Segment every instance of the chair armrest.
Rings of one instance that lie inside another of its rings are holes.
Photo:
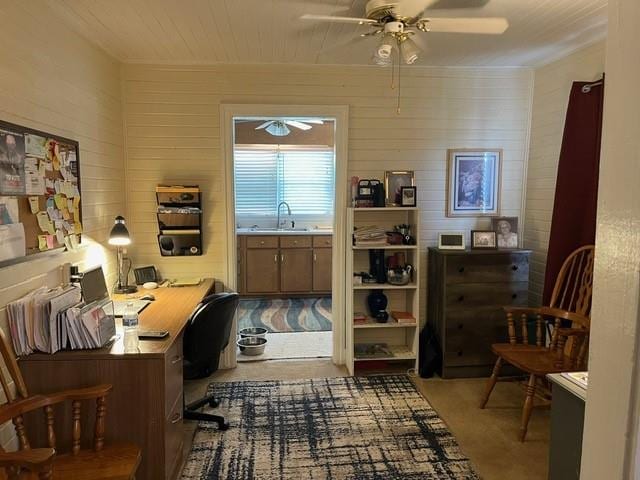
[[[60,401],[69,400],[85,400],[103,397],[108,395],[113,388],[111,384],[102,384],[94,386],[76,389],[66,390],[58,392],[54,392],[46,395],[46,397],[52,400],[52,403],[56,403]]]
[[[561,328],[557,329],[557,334],[564,337],[577,336],[585,336],[589,335],[589,331],[584,329],[568,328]]]
[[[0,467],[20,467],[35,472],[40,472],[50,470],[56,453],[55,449],[51,448],[40,448],[11,452],[0,452]]]

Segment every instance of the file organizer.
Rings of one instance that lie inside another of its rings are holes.
[[[158,240],[161,256],[192,256],[202,255],[202,232],[201,227],[202,219],[201,192],[198,186],[169,186],[161,185],[156,188],[157,210],[157,218],[159,230]]]

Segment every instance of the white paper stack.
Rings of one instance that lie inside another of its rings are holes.
[[[79,349],[98,348],[104,346],[115,334],[115,320],[113,314],[113,305],[110,299],[104,299],[86,306],[81,301],[81,289],[74,286],[54,289],[41,288],[8,305],[9,324],[12,341],[16,355],[23,356],[38,351],[46,353],[54,353],[64,348]]]

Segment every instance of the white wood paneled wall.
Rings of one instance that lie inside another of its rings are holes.
[[[535,70],[530,146],[527,177],[524,242],[524,246],[533,250],[532,258],[530,291],[532,304],[537,304],[541,301],[550,228],[554,199],[557,170],[570,91],[573,81],[590,81],[599,78],[604,71],[604,42],[600,42],[576,52],[562,59]]]
[[[520,217],[523,188],[523,176],[529,129],[532,73],[529,69],[481,68],[403,68],[401,113],[397,116],[395,90],[390,90],[390,70],[368,67],[259,65],[245,66],[207,66],[123,65],[127,167],[127,193],[135,263],[156,264],[164,276],[213,276],[226,279],[225,210],[219,131],[219,103],[290,104],[318,104],[349,105],[349,174],[365,178],[382,178],[386,169],[410,169],[416,172],[423,239],[426,246],[435,244],[437,231],[470,229],[489,225],[488,219],[445,219],[446,150],[458,147],[498,147],[504,149],[502,213]],[[198,183],[204,191],[204,256],[187,258],[161,258],[158,251],[154,187],[163,183]],[[425,273],[424,250],[421,273]]]
[[[80,144],[83,220],[87,246],[74,253],[58,253],[0,270],[0,328],[6,328],[6,304],[40,285],[54,286],[60,282],[60,265],[65,262],[78,263],[83,268],[105,262],[109,281],[113,280],[113,256],[99,244],[105,240],[115,215],[124,212],[124,156],[119,64],[66,27],[51,24],[52,13],[39,2],[26,2],[18,0],[3,0],[0,4],[0,16],[3,20],[0,34],[0,119],[76,139]],[[4,448],[13,440],[13,429],[5,423],[0,429],[0,443]]]

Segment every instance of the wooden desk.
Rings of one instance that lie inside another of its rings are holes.
[[[150,292],[157,298],[140,313],[140,328],[150,330],[166,330],[171,334],[164,340],[141,340],[139,353],[124,355],[121,321],[117,320],[117,330],[120,337],[114,344],[103,349],[59,352],[53,355],[34,354],[20,360],[20,367],[30,393],[34,394],[105,383],[114,385],[107,403],[107,440],[129,441],[139,445],[142,451],[142,461],[136,476],[138,480],[175,479],[182,462],[183,429],[182,424],[183,391],[182,364],[182,349],[183,331],[190,314],[196,306],[212,289],[215,281],[208,279],[194,287],[160,288]],[[43,419],[27,418],[27,428],[32,445],[46,446],[46,431]],[[60,440],[71,440],[71,411],[61,409],[56,412],[56,425]],[[93,425],[91,419],[95,406],[88,404],[82,408],[84,424]],[[91,427],[82,432],[84,445],[89,445],[92,434]],[[60,447],[67,450],[70,446],[63,443]],[[114,299],[124,299],[122,295],[114,295]]]

